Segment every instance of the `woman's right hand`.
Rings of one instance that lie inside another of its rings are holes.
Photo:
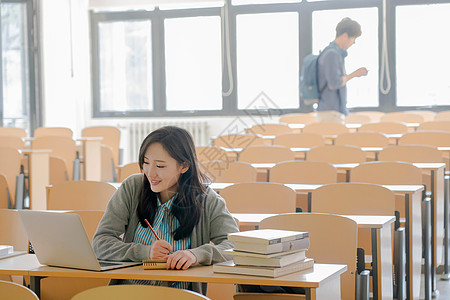
[[[150,250],[150,259],[167,259],[167,258],[169,254],[172,250],[172,246],[166,241],[160,239],[153,243]]]

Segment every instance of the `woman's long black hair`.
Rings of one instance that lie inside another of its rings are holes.
[[[160,143],[170,156],[176,160],[178,164],[186,164],[190,167],[185,173],[180,175],[178,182],[178,195],[174,201],[170,212],[178,219],[180,225],[174,232],[174,239],[179,240],[189,236],[195,226],[199,221],[202,210],[201,202],[206,192],[206,186],[202,183],[208,180],[198,168],[196,151],[193,140],[189,132],[181,128],[173,126],[165,126],[150,133],[143,141],[139,153],[139,166],[143,171],[144,157],[149,146],[154,143]],[[140,222],[143,227],[147,227],[144,220],[145,218],[153,225],[154,220],[157,208],[157,194],[151,190],[149,181],[145,175],[143,177],[143,187],[137,210],[137,214]]]

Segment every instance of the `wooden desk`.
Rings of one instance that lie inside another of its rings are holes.
[[[28,185],[30,201],[30,209],[37,210],[46,210],[47,206],[46,199],[46,186],[49,185],[49,181],[50,177],[49,172],[49,154],[53,151],[44,149],[37,149],[33,150],[29,149],[25,149],[20,152],[28,158]]]
[[[42,266],[37,260],[35,254],[25,254],[8,258],[0,259],[0,275],[8,275],[15,276],[13,275],[22,276],[28,276],[30,271],[39,267]]]
[[[101,181],[101,168],[102,164],[101,153],[101,142],[103,139],[103,137],[83,137],[76,140],[82,142],[83,172],[83,179],[93,181]]]
[[[372,241],[373,280],[374,294],[373,299],[392,299],[393,292],[392,271],[392,234],[391,225],[395,220],[395,216],[370,216],[344,215],[347,217],[355,221],[358,225],[358,229],[365,228],[371,229]],[[250,226],[257,227],[262,220],[276,214],[256,214],[232,213],[232,216],[239,220],[240,224],[246,227]]]
[[[340,299],[340,275],[345,272],[347,268],[345,265],[325,264],[315,264],[314,270],[307,270],[275,278],[229,274],[213,273],[212,266],[195,266],[183,271],[177,270],[143,270],[142,266],[137,266],[101,272],[44,266],[39,265],[34,255],[28,256],[28,261],[34,268],[29,267],[20,269],[26,262],[20,260],[8,262],[10,267],[3,270],[7,274],[21,274],[30,276],[31,289],[39,296],[40,294],[40,279],[47,277],[78,278],[129,279],[198,282],[234,284],[243,284],[285,286],[302,287],[306,289],[306,299],[317,300],[321,299],[326,300],[336,300]],[[2,264],[0,264],[0,271],[2,268]]]

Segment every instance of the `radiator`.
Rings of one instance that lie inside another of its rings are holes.
[[[180,127],[185,129],[190,132],[194,140],[195,146],[206,146],[209,142],[210,138],[209,131],[209,124],[205,121],[158,121],[154,122],[135,122],[129,123],[128,127],[129,143],[129,162],[138,162],[138,157],[139,147],[146,136],[153,131],[161,127],[170,125]]]

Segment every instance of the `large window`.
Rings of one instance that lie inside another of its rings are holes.
[[[294,12],[286,13],[248,14],[238,15],[236,20],[237,64],[237,86],[238,92],[237,96],[239,109],[244,109],[263,91],[278,108],[298,108],[299,104],[298,76],[299,72],[298,37],[298,14]]]
[[[3,122],[2,126],[9,127],[19,127],[29,129],[29,122],[30,85],[29,52],[27,22],[27,7],[26,3],[8,3],[2,2],[1,5],[1,41],[3,93]]]
[[[348,51],[348,55],[345,60],[345,66],[348,74],[361,67],[366,67],[369,71],[367,76],[350,80],[347,84],[347,105],[349,108],[354,107],[375,107],[379,105],[378,96],[378,8],[358,8],[356,9],[347,9],[316,11],[313,14],[313,51],[317,53],[328,45],[335,37],[336,32],[335,29],[337,24],[345,17],[349,17],[361,24],[362,34],[356,41],[355,45],[351,46]]]
[[[397,29],[396,33],[397,85],[397,106],[417,106],[450,105],[450,81],[448,73],[450,66],[450,42],[447,38],[450,34],[450,4],[398,6],[396,10]]]

